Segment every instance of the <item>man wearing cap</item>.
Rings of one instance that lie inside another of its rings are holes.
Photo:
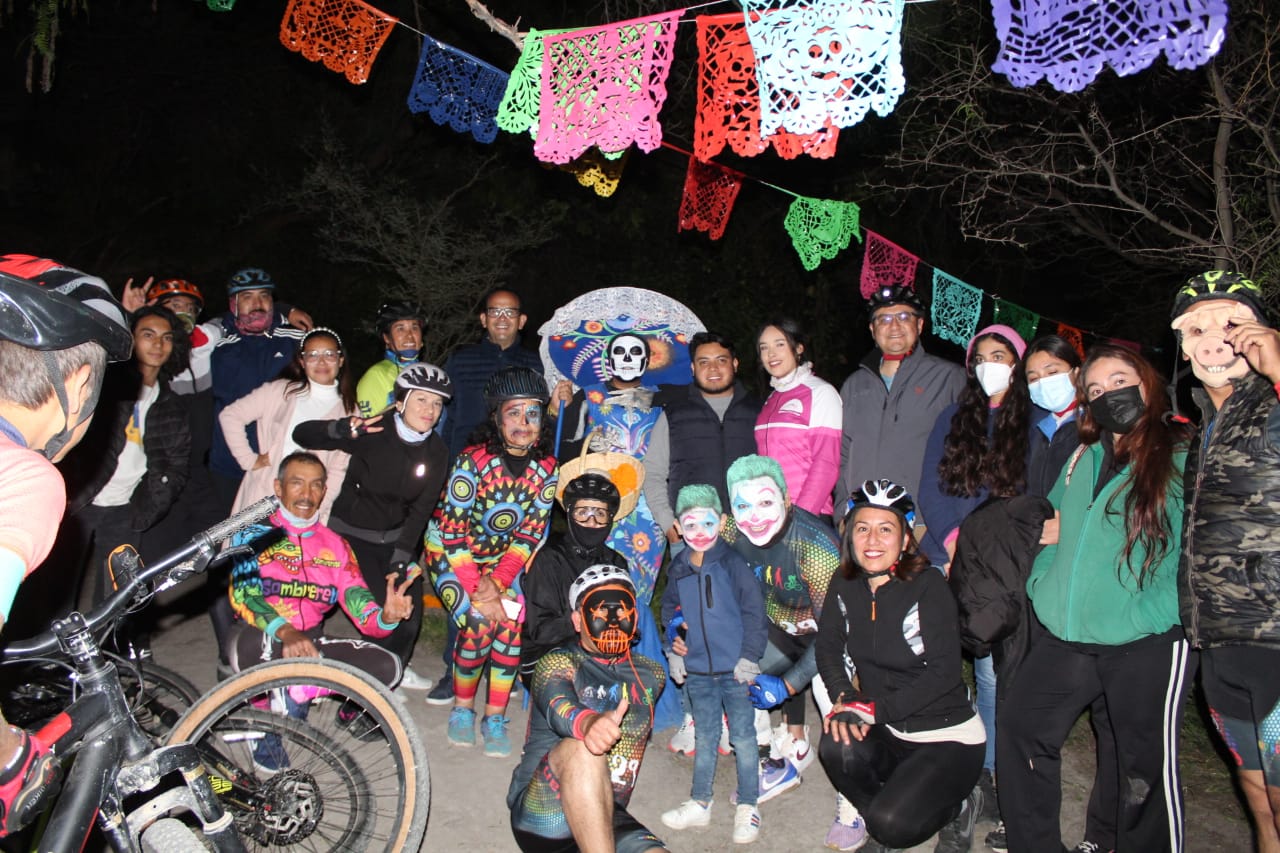
[[[577,639],[544,655],[535,668],[532,682],[529,724],[521,761],[514,772],[507,797],[514,839],[522,851],[616,851],[623,853],[665,849],[661,841],[626,811],[641,766],[652,725],[653,707],[665,684],[666,672],[658,662],[630,651],[637,630],[635,590],[626,568],[599,564],[583,570],[570,587],[567,601]]]
[[[1253,816],[1257,851],[1280,851],[1280,619],[1276,618],[1280,594],[1280,358],[1280,333],[1270,325],[1259,285],[1239,273],[1214,270],[1193,277],[1176,293],[1171,324],[1178,338],[1182,355],[1203,387],[1191,392],[1203,415],[1199,433],[1191,445],[1185,469],[1185,510],[1179,584],[1182,622],[1192,646],[1200,649],[1202,684],[1214,724],[1233,755],[1241,787]]]
[[[274,302],[275,282],[265,270],[249,267],[234,274],[228,283],[229,309],[221,318],[223,337],[216,345],[211,360],[212,387],[214,402],[213,440],[209,458],[209,466],[220,501],[228,510],[232,505],[244,472],[228,449],[218,418],[223,408],[276,376],[292,357],[304,332],[288,325],[276,311]],[[251,448],[258,453],[256,431],[251,425],[247,430]]]
[[[840,475],[835,502],[839,507],[864,480],[888,478],[915,494],[919,492],[920,465],[930,433],[940,412],[959,397],[966,380],[964,368],[926,353],[920,343],[926,308],[914,291],[896,284],[877,289],[867,301],[871,333],[876,345],[841,387],[843,414]]]

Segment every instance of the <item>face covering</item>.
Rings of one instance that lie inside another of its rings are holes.
[[[580,615],[589,636],[602,654],[614,656],[627,654],[637,629],[635,596],[631,591],[620,585],[607,585],[590,590],[580,605]]]
[[[175,312],[177,316],[183,325],[187,333],[190,334],[194,329],[196,324],[197,316],[194,314],[182,312]]]
[[[1070,372],[1050,375],[1029,384],[1030,398],[1035,405],[1054,413],[1061,412],[1067,409],[1076,399],[1076,389]]]
[[[1180,348],[1190,360],[1193,374],[1207,387],[1220,388],[1249,374],[1252,369],[1245,358],[1236,354],[1233,348],[1223,340],[1230,326],[1244,322],[1256,322],[1257,318],[1249,307],[1239,303],[1223,304],[1215,302],[1181,315],[1173,321],[1172,328],[1180,334]]]
[[[292,513],[283,506],[280,506],[278,510],[283,518],[293,527],[303,529],[313,526],[318,521],[319,513],[317,512],[309,518],[302,518]]]
[[[1092,400],[1089,404],[1092,416],[1102,429],[1118,434],[1125,434],[1131,431],[1146,410],[1146,405],[1140,395],[1139,386],[1133,385],[1109,391]]]
[[[389,348],[384,351],[385,358],[394,363],[401,368],[405,367],[416,362],[420,353],[420,349],[415,349],[393,350]]]
[[[1006,364],[994,362],[983,362],[975,367],[975,375],[987,398],[993,397],[1007,390],[1011,381],[1012,367]]]
[[[568,523],[570,532],[575,542],[585,548],[597,548],[605,542],[611,533],[611,525],[607,524],[597,527],[590,527],[576,521],[570,516]]]

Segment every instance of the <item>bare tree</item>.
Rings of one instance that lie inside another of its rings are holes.
[[[429,198],[425,183],[411,183],[398,173],[372,174],[354,165],[355,160],[330,133],[324,134],[302,183],[286,202],[321,221],[316,236],[325,256],[334,262],[358,264],[373,272],[383,297],[407,299],[420,305],[429,320],[431,357],[441,361],[460,344],[472,342],[476,334],[475,308],[482,294],[507,280],[517,253],[539,247],[554,237],[562,212],[553,205],[544,206],[537,217],[520,217],[516,211],[496,206],[486,218],[461,213],[463,197],[491,173],[492,158],[481,163],[443,196]]]
[[[1280,92],[1280,11],[1263,0],[1232,3],[1232,18],[1223,50],[1207,67],[1189,72],[1171,71],[1163,62],[1126,79],[1107,71],[1082,94],[1061,94],[1044,83],[1020,90],[989,69],[996,50],[974,25],[971,8],[950,10],[948,21],[913,29],[914,85],[898,108],[902,144],[887,160],[897,173],[880,182],[879,192],[904,197],[904,190],[931,190],[958,209],[966,236],[1036,248],[1059,260],[1073,251],[1105,250],[1129,266],[1182,274],[1199,268],[1232,268],[1266,279],[1280,274]]]

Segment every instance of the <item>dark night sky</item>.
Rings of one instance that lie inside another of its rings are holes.
[[[471,212],[482,223],[486,204],[518,203],[527,216],[553,200],[569,206],[559,237],[521,261],[511,280],[526,296],[532,330],[571,295],[604,285],[631,283],[682,297],[704,320],[745,340],[766,313],[783,309],[818,328],[818,369],[838,384],[869,343],[855,297],[862,249],[855,244],[812,274],[802,270],[782,224],[791,197],[751,181],[745,184],[723,241],[675,231],[686,160],[670,150],[631,156],[617,194],[602,200],[563,173],[539,168],[527,138],[502,134],[488,147],[408,113],[404,102],[417,63],[418,37],[404,28],[394,29],[365,86],[357,86],[285,49],[277,38],[285,0],[241,0],[232,13],[209,13],[202,2],[163,0],[153,13],[150,3],[95,0],[88,15],[64,16],[52,93],[27,95],[22,86],[26,53],[24,21],[6,21],[0,32],[0,93],[5,140],[0,145],[0,185],[4,192],[2,249],[50,255],[104,276],[117,286],[130,276],[181,276],[215,292],[233,270],[250,265],[266,267],[282,282],[284,296],[329,322],[370,312],[378,290],[364,270],[332,266],[319,255],[313,222],[275,203],[298,182],[324,115],[356,159],[376,170],[396,170],[427,195],[447,192],[447,176],[493,154]],[[864,204],[862,221],[934,264],[989,291],[1019,300],[1029,280],[1041,295],[1026,305],[1083,325],[1113,321],[1116,311],[1094,304],[1091,317],[1044,290],[1045,271],[1033,272],[1022,254],[963,240],[953,219],[931,199],[910,199],[902,209]],[[733,164],[754,176],[806,195],[849,198],[857,170],[890,140],[890,122],[870,115],[859,130],[842,135],[840,155],[832,161],[780,161],[771,154]],[[513,46],[471,18],[462,0],[421,4],[424,28],[438,38],[508,70],[518,57]],[[565,9],[504,0],[491,6],[500,17],[543,28],[598,20],[567,19]],[[673,97],[662,115],[671,142],[688,147],[693,100]],[[673,76],[693,73],[693,26],[684,24]],[[382,0],[376,6],[413,24],[411,0]],[[761,306],[759,291],[777,301]]]

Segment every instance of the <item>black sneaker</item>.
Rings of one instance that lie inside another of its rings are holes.
[[[981,790],[983,795],[983,809],[977,820],[995,824],[1000,822],[1000,815],[995,781],[992,774],[989,770],[984,769],[979,777],[978,786]]]
[[[427,704],[434,705],[449,705],[453,703],[454,695],[451,673],[446,673],[427,695],[425,700]]]
[[[938,842],[933,853],[969,853],[978,817],[983,807],[983,793],[980,786],[976,786],[962,804],[960,812],[954,820],[942,828],[938,834]]]
[[[1004,822],[1000,820],[995,829],[988,833],[985,840],[986,846],[995,853],[1007,853],[1008,849],[1008,845],[1006,831]]]

